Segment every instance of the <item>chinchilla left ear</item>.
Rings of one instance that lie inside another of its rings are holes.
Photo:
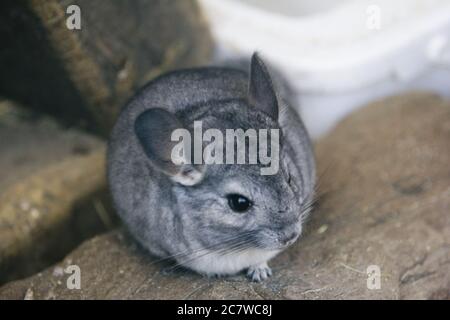
[[[173,114],[166,110],[161,108],[151,108],[139,115],[135,121],[134,130],[139,142],[142,147],[144,152],[155,168],[164,173],[176,182],[187,186],[191,186],[199,183],[203,177],[203,172],[191,164],[190,153],[181,159],[179,153],[174,153],[174,148],[180,143],[177,141],[172,141],[172,134],[176,131],[183,130],[189,138],[189,141],[182,141],[187,143],[185,150],[190,150],[190,132],[184,127],[180,120]]]

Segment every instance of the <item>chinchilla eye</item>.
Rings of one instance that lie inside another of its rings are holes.
[[[229,194],[228,196],[227,194],[228,203],[229,207],[234,211],[240,213],[242,213],[246,211],[252,206],[252,202],[247,198],[239,194]]]

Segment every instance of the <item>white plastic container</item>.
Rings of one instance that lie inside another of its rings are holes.
[[[240,0],[200,0],[220,49],[222,55],[249,54],[256,50],[285,74],[297,93],[302,116],[312,136],[317,137],[325,133],[342,117],[356,108],[376,99],[410,89],[428,89],[450,97],[450,0]]]

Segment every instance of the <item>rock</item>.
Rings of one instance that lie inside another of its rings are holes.
[[[109,209],[104,164],[105,144],[99,139],[72,129],[63,129],[47,117],[39,117],[24,111],[8,102],[1,102],[0,107],[0,135],[2,139],[0,146],[0,213],[0,283],[30,275],[60,260],[77,245],[84,240],[98,233],[106,230],[113,225],[112,217],[105,211]]]
[[[87,126],[94,131],[107,134],[122,106],[138,88],[157,75],[171,69],[208,63],[212,48],[212,41],[205,21],[195,0],[176,1],[154,0],[139,0],[131,1],[111,0],[106,3],[87,0],[70,1],[66,0],[27,0],[23,1],[5,0],[0,2],[0,40],[9,45],[0,53],[0,95],[20,102],[24,105],[44,110],[64,119],[67,123]],[[78,5],[81,11],[81,30],[70,30],[66,24],[73,12],[67,13],[68,5]]]
[[[171,264],[149,256],[120,230],[87,241],[58,264],[38,275],[3,286],[0,290],[0,299],[22,299],[31,296],[35,299],[315,299],[373,299],[448,298],[450,290],[450,217],[449,213],[450,185],[450,104],[433,95],[413,93],[372,104],[348,117],[330,135],[319,141],[316,147],[319,167],[321,197],[300,241],[272,261],[274,276],[265,282],[258,284],[248,282],[243,275],[225,279],[207,279],[187,271],[168,268]],[[78,265],[81,271],[81,289],[68,289],[66,284],[69,274],[60,271],[70,265]],[[380,286],[377,290],[377,267],[380,272]],[[368,278],[367,271],[374,272]]]

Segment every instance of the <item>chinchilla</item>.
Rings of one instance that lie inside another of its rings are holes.
[[[254,281],[264,280],[272,273],[266,262],[294,243],[301,233],[304,220],[311,208],[315,186],[315,164],[310,139],[298,114],[291,107],[282,85],[274,84],[267,68],[257,54],[253,54],[249,70],[227,67],[209,67],[181,70],[168,73],[152,81],[133,97],[122,111],[112,132],[108,150],[108,178],[116,210],[131,233],[144,248],[154,255],[174,260],[179,265],[209,276],[231,275],[247,270],[247,276]],[[227,129],[279,129],[279,168],[276,174],[262,175],[260,169],[263,164],[203,164],[175,163],[172,158],[173,147],[177,143],[170,138],[175,129],[183,128],[192,133],[194,121],[202,121],[203,130],[213,128],[223,132]]]

